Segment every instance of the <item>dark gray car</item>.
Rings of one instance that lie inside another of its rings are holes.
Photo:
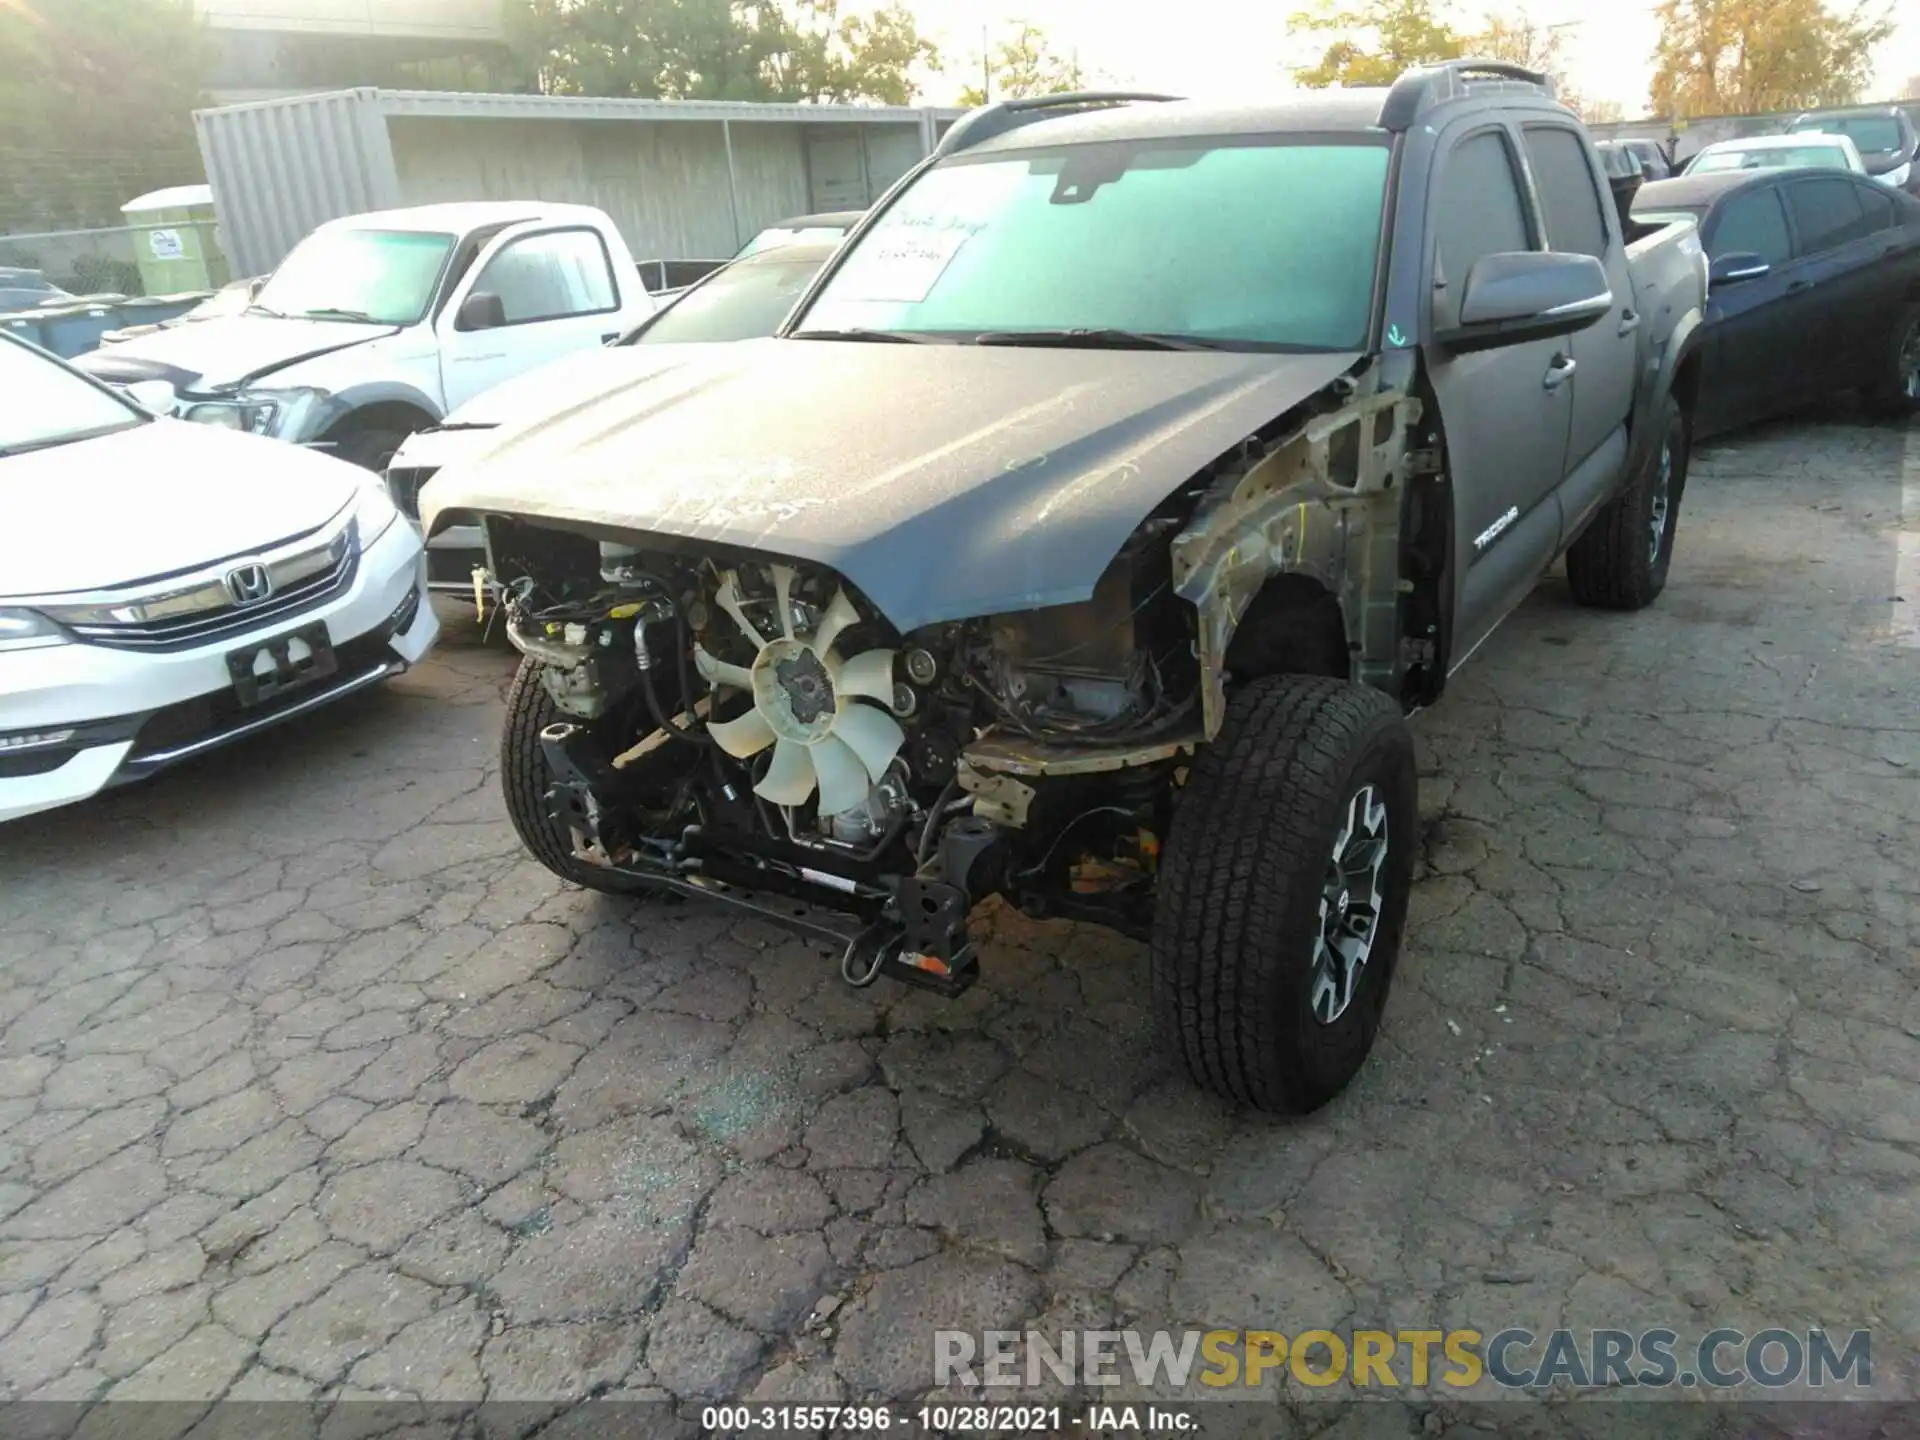
[[[480,519],[523,665],[510,696],[501,764],[509,814],[530,852],[561,876],[605,890],[720,898],[835,944],[849,984],[890,978],[956,995],[979,973],[968,913],[981,899],[1104,925],[1149,942],[1158,1027],[1199,1082],[1275,1111],[1315,1108],[1352,1079],[1373,1043],[1405,922],[1419,833],[1414,754],[1407,723],[1563,553],[1576,601],[1618,611],[1647,606],[1665,586],[1684,483],[1705,262],[1691,223],[1636,227],[1616,213],[1590,139],[1538,74],[1475,60],[1410,75],[1393,87],[1230,108],[1105,94],[1010,102],[964,118],[836,253],[777,338],[707,348],[499,435],[484,454],[441,473],[422,499],[429,530]]]

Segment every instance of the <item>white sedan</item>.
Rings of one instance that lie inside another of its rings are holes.
[[[422,659],[437,636],[417,533],[399,518],[379,478],[330,456],[215,427],[159,418],[51,356],[0,331],[0,703],[0,822],[71,803],[376,684]]]
[[[1807,132],[1748,137],[1713,143],[1703,148],[1686,163],[1682,173],[1688,175],[1758,169],[1790,169],[1845,170],[1865,177],[1869,171],[1855,143],[1845,135]]]

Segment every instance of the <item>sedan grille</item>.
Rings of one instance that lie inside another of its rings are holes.
[[[329,601],[351,587],[359,556],[357,527],[351,522],[324,542],[277,554],[240,567],[267,576],[266,596],[258,600],[236,600],[232,572],[212,572],[162,592],[124,593],[94,597],[84,605],[39,605],[34,607],[67,628],[77,639],[111,648],[157,652],[188,649],[289,618]]]

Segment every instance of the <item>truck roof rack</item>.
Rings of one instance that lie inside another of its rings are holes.
[[[1128,91],[1079,91],[996,102],[974,110],[957,121],[942,138],[933,153],[937,156],[949,155],[984,142],[1022,126],[1062,115],[1133,102],[1172,102],[1184,98],[1160,93]]]
[[[1529,92],[1556,99],[1555,84],[1548,75],[1510,62],[1491,59],[1464,58],[1406,72],[1393,85],[1383,105],[1379,121],[1381,127],[1391,131],[1409,130],[1421,115],[1447,101],[1490,90]]]

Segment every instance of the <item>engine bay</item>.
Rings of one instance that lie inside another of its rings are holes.
[[[901,635],[837,575],[822,567],[759,555],[696,551],[641,535],[597,538],[498,517],[487,522],[496,572],[520,576],[505,587],[508,637],[533,662],[557,717],[540,735],[552,782],[546,812],[582,859],[672,889],[722,895],[790,924],[803,918],[792,902],[837,912],[847,923],[811,929],[846,945],[842,971],[857,984],[883,973],[954,994],[974,978],[965,915],[980,900],[999,894],[1030,915],[1084,918],[1141,936],[1150,924],[1153,874],[1179,759],[1200,737],[1194,609],[1174,593],[1168,562],[1169,521],[1143,525],[1085,602],[942,624]]]

